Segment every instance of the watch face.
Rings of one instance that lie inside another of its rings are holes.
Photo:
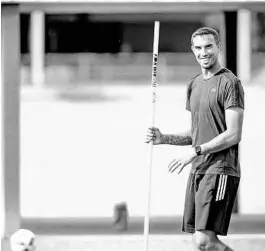
[[[196,155],[200,155],[201,150],[200,146],[195,146],[195,152],[198,154]]]

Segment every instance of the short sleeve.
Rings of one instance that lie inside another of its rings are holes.
[[[237,79],[229,79],[225,86],[224,94],[223,99],[224,105],[224,109],[227,109],[231,107],[239,107],[243,109],[244,109],[244,91],[240,80],[236,78]]]
[[[187,89],[186,95],[187,93],[186,98],[186,110],[191,111],[190,99],[192,87],[192,82],[194,81],[192,81],[188,84]]]

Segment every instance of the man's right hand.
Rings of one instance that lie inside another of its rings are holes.
[[[150,141],[153,141],[154,146],[155,145],[162,144],[162,134],[158,128],[152,127],[153,128],[148,128],[146,135],[145,143],[150,143]]]

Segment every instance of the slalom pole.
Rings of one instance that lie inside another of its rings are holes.
[[[154,27],[153,52],[152,69],[151,90],[151,99],[152,103],[151,114],[151,127],[154,127],[155,111],[156,97],[157,75],[158,51],[159,43],[159,34],[160,22],[155,20]],[[147,203],[145,216],[144,221],[144,246],[143,251],[148,251],[149,238],[150,218],[150,214],[151,192],[151,188],[152,170],[153,148],[153,141],[150,141],[149,146],[149,163],[148,176],[147,197]]]

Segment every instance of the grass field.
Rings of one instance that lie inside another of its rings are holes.
[[[21,115],[21,179],[22,183],[21,192],[22,203],[21,207],[22,215],[28,217],[104,217],[112,216],[114,204],[121,201],[126,201],[129,208],[130,215],[136,216],[144,215],[146,197],[144,192],[146,188],[146,174],[148,159],[148,146],[143,143],[145,131],[150,121],[150,92],[149,85],[102,85],[72,88],[58,91],[53,90],[35,91],[26,89],[22,90]],[[242,177],[239,202],[240,212],[248,214],[265,213],[265,203],[258,191],[264,190],[263,179],[263,151],[262,146],[265,136],[261,133],[265,127],[265,118],[263,110],[265,106],[265,89],[261,86],[245,86],[246,108],[242,142],[241,147]],[[156,146],[154,150],[152,197],[151,213],[155,216],[181,215],[183,208],[184,192],[189,168],[183,171],[181,175],[169,175],[166,167],[173,158],[183,155],[188,147]],[[173,133],[186,128],[189,124],[190,116],[185,110],[185,85],[160,85],[157,90],[157,100],[155,125],[161,128],[162,132],[169,132]]]
[[[118,251],[144,251],[143,246],[143,236],[130,236],[126,235],[120,236],[48,236],[39,236],[38,234],[36,242],[37,250],[46,251]],[[189,251],[193,250],[190,236],[165,235],[153,236],[149,236],[149,246],[148,250],[153,251]],[[234,251],[263,251],[265,247],[265,235],[234,235],[227,238],[222,238],[220,239],[230,246]],[[8,241],[5,241],[2,246],[6,250],[10,250]]]
[[[81,237],[72,237],[67,236],[63,237],[57,236],[55,242],[48,243],[52,239],[48,237],[43,237],[39,240],[39,244],[43,247],[43,250],[56,251],[60,250],[69,251],[75,250],[98,251],[143,251],[143,240],[142,236],[122,236],[106,237],[102,236],[98,237],[85,236]],[[160,236],[150,236],[149,241],[149,251],[174,251],[178,250],[185,251],[189,251],[193,250],[191,241],[189,236],[172,236],[164,235]],[[264,250],[265,244],[265,236],[257,236],[253,238],[253,236],[234,236],[229,239],[223,240],[229,245],[236,251],[242,251],[246,250],[251,251],[260,251]]]
[[[145,194],[147,175],[148,146],[143,143],[145,132],[150,120],[150,92],[149,85],[133,85],[126,83],[122,85],[97,85],[73,87],[58,90],[52,89],[38,90],[23,88],[21,94],[21,212],[24,218],[45,218],[54,219],[72,217],[79,219],[90,217],[112,217],[114,204],[120,201],[127,201],[130,217],[144,216],[146,199]],[[259,86],[245,86],[246,100],[246,107],[243,136],[241,147],[242,179],[239,195],[239,209],[241,214],[263,214],[265,210],[265,203],[261,194],[264,189],[263,177],[265,172],[263,161],[264,150],[262,145],[265,140],[265,136],[261,133],[265,127],[264,109],[265,105],[265,87]],[[189,167],[180,175],[169,175],[166,168],[171,159],[185,154],[187,147],[158,146],[154,149],[151,216],[182,216],[184,193]],[[37,244],[38,250],[61,251],[73,250],[86,251],[91,250],[130,251],[143,250],[143,237],[139,231],[137,235],[122,233],[118,235],[84,235],[89,224],[84,226],[83,234],[59,235],[52,231],[53,225],[43,233],[38,233]],[[189,115],[185,110],[185,85],[159,85],[157,92],[156,119],[155,124],[164,132],[175,132],[185,129],[189,123]],[[225,237],[224,241],[237,251],[258,251],[265,250],[265,230],[257,219],[255,233],[252,228],[249,233],[237,234],[235,230],[232,235]],[[150,251],[191,250],[190,235],[160,234],[150,236]],[[245,228],[249,229],[246,221]],[[164,230],[160,226],[160,232]]]
[[[143,215],[145,204],[145,196],[143,192],[145,188],[148,153],[148,147],[143,142],[146,129],[149,124],[149,89],[142,86],[112,86],[106,87],[102,86],[97,88],[79,89],[74,92],[66,91],[57,96],[51,95],[52,99],[36,99],[26,100],[26,95],[21,107],[21,139],[22,181],[22,215],[27,216],[65,217],[70,216],[112,216],[114,204],[120,201],[127,201],[131,215]],[[185,149],[157,147],[154,154],[154,176],[152,213],[157,214],[170,214],[181,213],[182,203],[177,202],[183,200],[187,171],[179,178],[168,174],[166,167],[170,160],[178,154],[184,153]],[[188,113],[183,113],[184,97],[182,88],[160,88],[157,104],[156,124],[166,131],[175,131],[186,127],[189,120]],[[177,196],[174,207],[169,206],[172,196]],[[178,190],[177,195],[172,190]]]

